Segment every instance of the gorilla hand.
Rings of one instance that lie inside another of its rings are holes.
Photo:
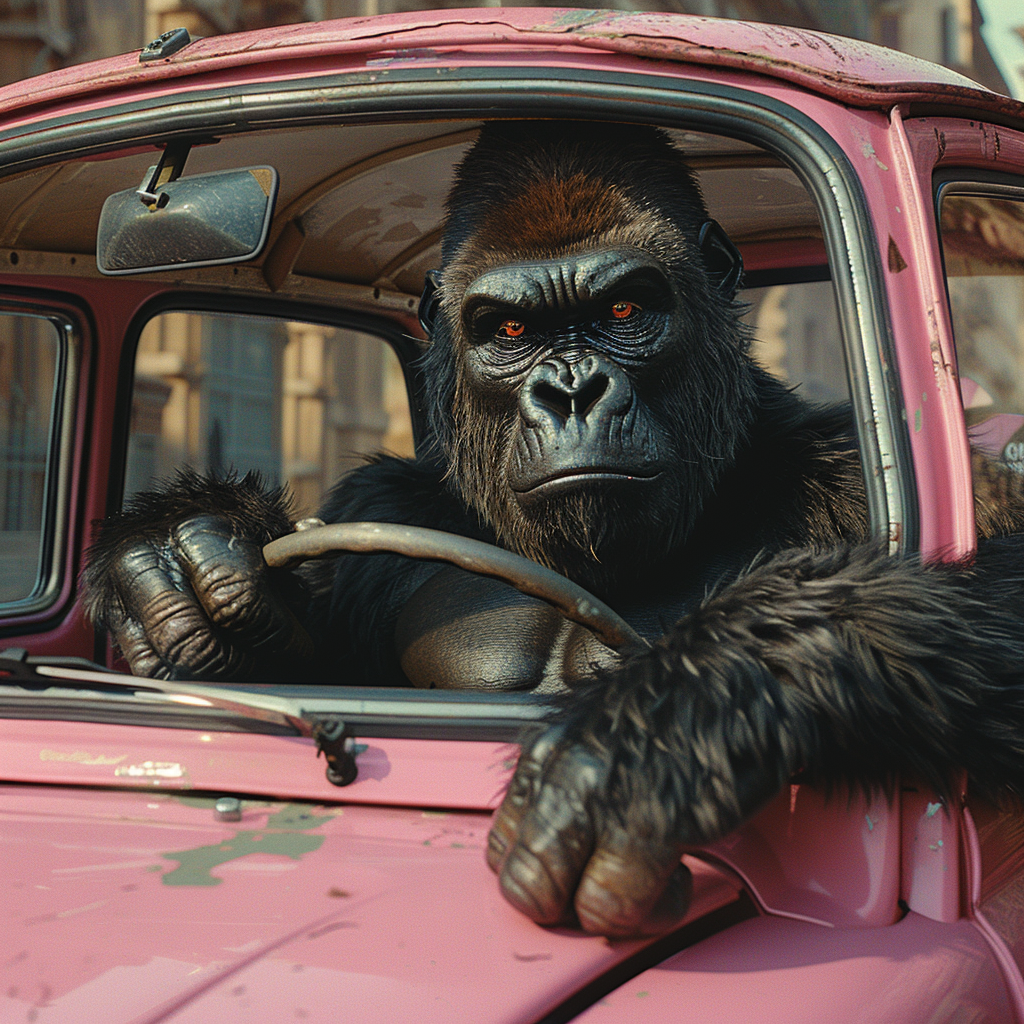
[[[488,859],[508,900],[533,920],[548,925],[576,919],[586,931],[612,936],[656,934],[680,923],[689,906],[691,878],[679,859],[686,849],[721,838],[769,799],[789,776],[786,759],[765,726],[769,719],[755,710],[749,721],[743,709],[761,703],[748,686],[706,676],[695,662],[662,644],[573,692],[551,727],[525,748],[489,836]],[[690,661],[693,687],[681,687],[671,666]]]
[[[518,909],[542,925],[578,922],[586,931],[612,936],[660,933],[679,923],[688,909],[693,884],[688,870],[679,862],[684,845],[663,830],[635,831],[606,801],[609,763],[582,745],[565,746],[565,730],[557,726],[549,729],[523,754],[503,804],[496,815],[488,841],[488,864],[499,874],[503,894]]]
[[[290,607],[303,599],[295,580],[282,572],[273,579],[262,558],[261,546],[277,534],[290,531],[287,506],[279,492],[265,490],[257,478],[248,476],[241,481],[205,480],[193,474],[181,474],[169,488],[135,497],[124,512],[108,521],[92,550],[85,576],[87,609],[94,622],[109,629],[134,673],[159,678],[242,679],[279,678],[284,671],[307,667],[313,656],[313,644]]]
[[[824,551],[789,550],[759,564],[687,615],[653,648],[572,692],[541,739],[526,749],[492,829],[488,857],[509,900],[539,923],[556,923],[573,903],[582,927],[614,936],[653,929],[677,901],[671,889],[672,869],[685,848],[718,840],[755,812],[801,768],[809,780],[870,790],[890,788],[898,776],[919,778],[949,798],[958,770],[965,769],[977,791],[997,799],[1005,787],[1024,793],[1020,735],[1012,733],[1024,698],[1015,615],[996,610],[1013,602],[1009,585],[980,558],[972,578],[960,567],[888,558],[881,547],[865,546]]]

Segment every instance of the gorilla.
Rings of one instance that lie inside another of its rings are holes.
[[[734,294],[739,270],[731,244],[707,213],[698,184],[665,133],[645,126],[520,121],[488,124],[458,169],[450,195],[441,258],[421,306],[431,337],[422,364],[429,404],[430,442],[414,461],[383,456],[349,474],[329,495],[320,514],[326,522],[383,521],[440,529],[493,543],[557,570],[607,600],[651,645],[617,656],[545,604],[493,579],[394,555],[348,555],[292,573],[266,569],[260,546],[293,529],[287,498],[253,477],[210,479],[187,473],[105,522],[84,576],[89,614],[112,633],[134,672],[165,678],[235,679],[318,677],[347,684],[512,688],[549,693],[554,710],[540,731],[525,738],[517,770],[490,833],[488,857],[507,899],[540,924],[575,921],[588,931],[618,936],[664,929],[686,910],[689,884],[680,853],[727,834],[792,780],[884,790],[899,776],[921,779],[949,798],[962,770],[976,792],[998,800],[1024,794],[1024,599],[1021,485],[1008,471],[986,464],[975,510],[982,544],[969,567],[892,558],[869,539],[863,479],[848,409],[810,406],[754,362]]]

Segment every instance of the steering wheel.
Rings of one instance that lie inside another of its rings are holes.
[[[602,601],[562,575],[524,557],[483,542],[441,531],[390,523],[354,522],[301,528],[264,546],[262,555],[271,568],[291,568],[307,560],[327,558],[346,552],[367,554],[390,552],[413,558],[449,563],[465,570],[504,581],[523,593],[546,601],[567,618],[590,630],[599,641],[616,652],[625,653],[649,647],[648,643],[620,616]]]

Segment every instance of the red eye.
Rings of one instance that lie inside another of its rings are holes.
[[[505,337],[514,338],[523,334],[525,330],[525,325],[520,322],[511,320],[505,320],[499,328],[499,334],[504,334]]]
[[[629,317],[635,312],[639,311],[640,307],[630,302],[617,302],[611,306],[612,315],[617,319],[624,319]]]

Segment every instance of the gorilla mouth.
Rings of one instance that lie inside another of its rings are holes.
[[[513,487],[514,492],[524,497],[535,497],[546,496],[583,485],[595,483],[645,483],[653,481],[661,476],[661,471],[646,472],[628,471],[597,467],[565,469],[552,473],[527,486]]]

